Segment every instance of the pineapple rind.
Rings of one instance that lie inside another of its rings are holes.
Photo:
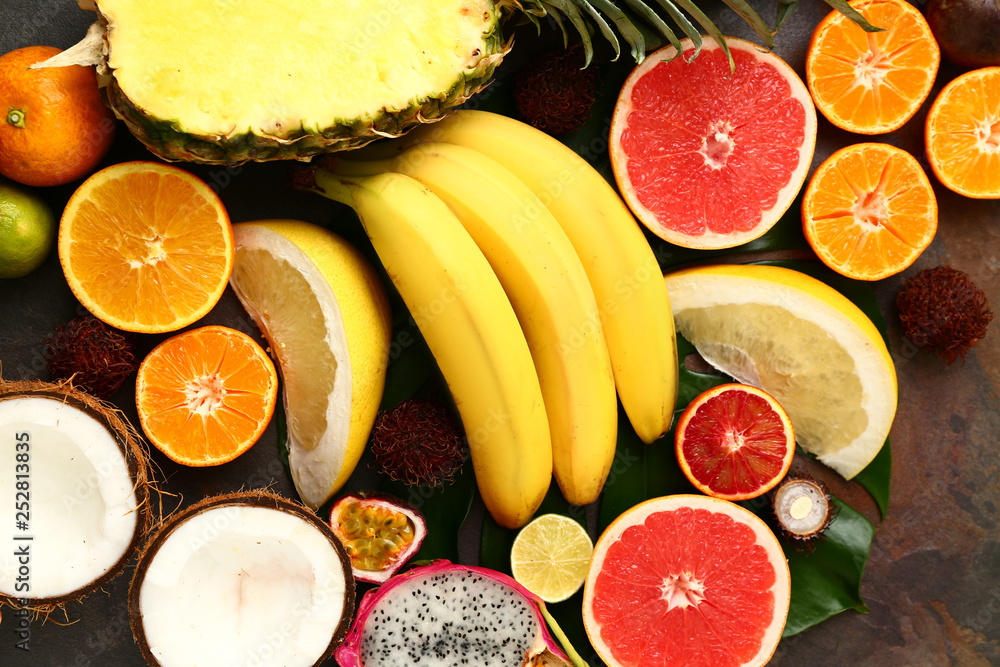
[[[323,130],[301,129],[286,132],[279,136],[257,133],[251,130],[242,133],[202,134],[184,129],[179,120],[159,118],[141,108],[125,94],[110,68],[103,67],[105,75],[99,77],[105,102],[125,124],[130,131],[153,153],[164,160],[235,166],[249,161],[308,160],[317,154],[358,148],[377,139],[389,136],[399,136],[419,125],[441,119],[452,108],[459,105],[489,84],[497,67],[510,48],[510,43],[504,43],[497,15],[489,32],[483,33],[483,47],[474,65],[462,72],[451,87],[434,96],[412,99],[407,107],[391,111],[384,108],[368,116],[350,119],[337,119]],[[98,8],[99,22],[107,22]]]

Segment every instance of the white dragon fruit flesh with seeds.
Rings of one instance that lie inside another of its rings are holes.
[[[550,634],[540,610],[541,601],[507,575],[485,568],[453,564],[447,561],[436,561],[391,578],[381,586],[366,593],[359,606],[353,626],[335,655],[340,667],[449,667],[467,665],[478,667],[540,665],[569,667],[572,663]]]

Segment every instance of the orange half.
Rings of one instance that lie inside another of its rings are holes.
[[[834,125],[851,132],[863,134],[880,134],[898,129],[912,117],[930,94],[940,63],[940,49],[923,15],[906,0],[862,0],[850,4],[870,22],[884,31],[868,33],[837,11],[833,11],[816,26],[808,48],[806,60],[806,81],[817,109]]]
[[[756,387],[739,383],[729,383],[706,390],[694,399],[682,413],[675,430],[675,449],[680,467],[690,482],[703,493],[721,499],[735,501],[755,498],[774,488],[789,470],[795,452],[795,437],[792,423],[784,409],[770,394]]]
[[[246,451],[258,440],[271,419],[277,400],[278,382],[275,366],[264,350],[249,335],[221,326],[206,326],[171,337],[153,349],[140,365],[136,385],[136,403],[142,429],[153,444],[175,462],[190,466],[213,466],[230,461]]]
[[[59,256],[68,285],[81,304],[103,322],[123,330],[146,333],[163,333],[179,330],[206,315],[222,296],[233,268],[234,252],[233,228],[222,202],[206,183],[182,169],[160,163],[140,161],[112,165],[91,176],[73,193],[61,217],[58,242]]]
[[[953,191],[967,197],[981,199],[1000,199],[1000,67],[987,67],[962,74],[947,84],[932,104],[926,123],[926,152],[931,168],[941,183]]]
[[[878,280],[897,274],[912,264],[933,240],[937,227],[938,210],[936,198],[929,180],[915,158],[905,151],[887,144],[863,143],[846,147],[836,152],[820,165],[814,173],[804,194],[802,208],[803,231],[812,249],[827,266],[845,276],[860,280]]]

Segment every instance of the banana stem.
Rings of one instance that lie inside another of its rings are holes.
[[[295,173],[293,180],[293,188],[300,190],[314,192],[330,199],[354,208],[354,192],[361,185],[349,177],[342,177],[326,169],[315,166],[310,166]]]

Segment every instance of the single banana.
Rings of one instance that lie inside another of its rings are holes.
[[[423,183],[452,209],[487,258],[509,298],[526,337],[537,371],[551,429],[554,476],[566,500],[581,506],[597,500],[615,457],[618,415],[614,377],[595,298],[582,263],[562,228],[542,203],[513,173],[478,151],[457,144],[429,143],[419,145],[388,161],[351,161],[338,156],[331,161],[332,170],[341,174],[378,173],[386,170],[405,174]]]
[[[510,303],[487,260],[449,207],[427,188],[408,176],[391,172],[363,178],[339,177],[323,169],[311,168],[312,182],[300,174],[296,186],[314,191],[353,207],[387,272],[402,297],[435,358],[458,407],[468,440],[478,488],[488,510],[500,526],[514,529],[524,525],[535,513],[547,492],[553,474],[549,428],[539,382],[526,341]]]
[[[419,128],[397,140],[379,143],[353,154],[360,158],[384,156],[424,142],[445,142],[466,146],[487,155],[511,171],[531,189],[558,220],[582,260],[596,297],[611,357],[619,398],[636,433],[646,444],[657,440],[670,429],[678,387],[676,339],[671,307],[658,262],[633,215],[607,180],[582,157],[554,137],[515,119],[486,111],[460,110],[440,121]]]

